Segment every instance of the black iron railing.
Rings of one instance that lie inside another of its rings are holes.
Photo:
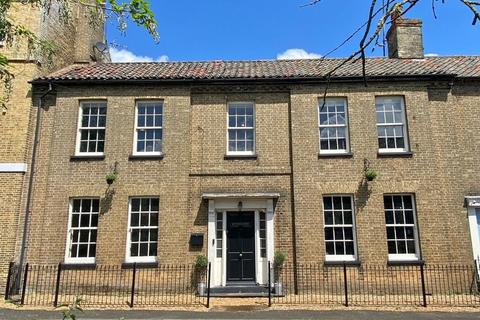
[[[479,284],[476,277],[476,266],[456,265],[383,266],[351,266],[347,265],[329,266],[321,264],[303,264],[296,266],[298,286],[298,294],[294,294],[295,288],[294,274],[295,270],[290,264],[276,270],[276,278],[283,288],[282,295],[274,295],[274,303],[281,304],[314,304],[356,306],[379,305],[399,306],[412,305],[416,306],[439,305],[464,306],[480,306]]]
[[[143,268],[135,264],[130,268],[123,268],[119,266],[113,266],[99,265],[94,268],[72,269],[61,264],[55,265],[37,265],[27,264],[21,269],[12,264],[10,268],[8,285],[5,291],[5,298],[17,301],[22,304],[29,305],[48,305],[57,306],[72,303],[78,297],[82,299],[82,306],[114,306],[127,305],[131,307],[138,306],[187,305],[205,305],[206,298],[197,294],[198,284],[207,280],[206,271],[197,269],[192,265],[163,265],[153,268]],[[13,282],[17,281],[19,271],[21,275],[21,283],[14,286]]]
[[[480,306],[479,280],[476,265],[366,266],[309,264],[287,265],[280,267],[272,267],[269,263],[268,304],[312,304],[358,306],[377,306],[381,305],[394,306]],[[84,306],[131,306],[198,305],[210,306],[210,277],[211,267],[199,270],[192,265],[163,265],[152,268],[144,268],[135,264],[130,267],[99,265],[91,269],[72,269],[65,265],[41,265],[27,264],[22,268],[12,263],[9,269],[4,297],[25,305],[49,305],[56,306],[72,303],[79,296]]]

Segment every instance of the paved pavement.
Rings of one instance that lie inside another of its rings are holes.
[[[138,311],[88,311],[78,314],[78,320],[156,320],[207,319],[243,319],[260,320],[273,319],[277,320],[290,319],[308,319],[331,320],[426,320],[463,320],[480,320],[480,312],[458,313],[426,312],[386,312],[364,311],[288,311],[265,311],[243,312],[202,312],[158,311]],[[32,319],[39,320],[62,320],[61,312],[13,310],[0,309],[0,319],[13,320],[28,320]]]

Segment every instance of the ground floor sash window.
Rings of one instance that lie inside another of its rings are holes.
[[[96,249],[97,233],[99,210],[99,199],[72,199],[70,205],[70,210],[68,226],[67,249],[65,260],[66,262],[75,263],[95,263]]]
[[[384,195],[384,201],[385,215],[387,239],[388,253],[389,260],[419,260],[419,250],[418,237],[416,225],[416,221],[414,201],[413,195]]]
[[[351,196],[323,196],[324,220],[324,229],[326,253],[326,261],[352,261],[356,260],[355,230],[354,225],[354,219],[353,200]]]
[[[155,262],[157,258],[158,232],[159,210],[159,198],[131,198],[129,206],[129,215],[127,245],[127,262]]]

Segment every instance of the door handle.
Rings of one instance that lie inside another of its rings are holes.
[[[239,255],[240,259],[243,255],[241,252]]]

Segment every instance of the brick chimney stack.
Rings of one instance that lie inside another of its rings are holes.
[[[399,58],[422,59],[424,58],[424,53],[422,31],[422,20],[418,19],[410,19],[402,17],[401,14],[403,9],[401,7],[398,11],[394,11],[391,16],[391,26],[387,33],[388,53],[389,58]]]

